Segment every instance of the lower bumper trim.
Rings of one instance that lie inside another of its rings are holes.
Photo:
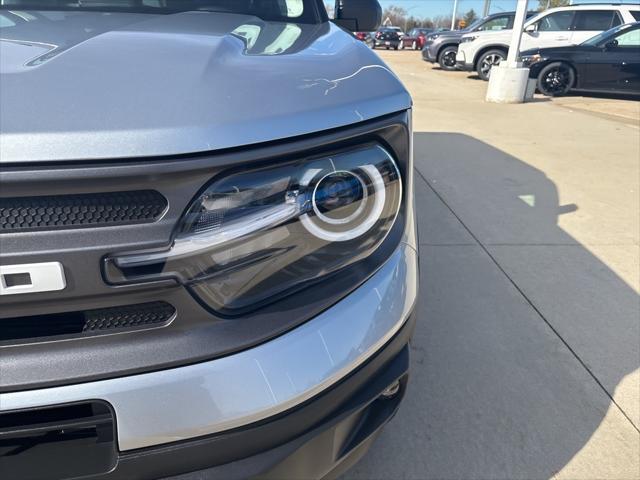
[[[457,61],[456,64],[456,68],[463,71],[473,71],[474,69],[472,64],[469,64],[464,61]]]
[[[235,430],[189,440],[122,453],[116,469],[104,478],[126,478],[153,479],[161,477],[179,480],[182,473],[198,471],[201,478],[212,480],[228,480],[252,478],[269,479],[316,479],[328,476],[332,478],[356,462],[367,450],[369,445],[382,427],[395,413],[405,394],[409,364],[408,342],[416,325],[413,315],[392,340],[368,362],[337,385],[295,409],[275,418]],[[381,391],[396,380],[401,380],[400,392],[392,399],[380,400]]]

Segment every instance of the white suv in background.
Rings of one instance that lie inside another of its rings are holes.
[[[562,46],[578,44],[604,31],[621,24],[640,21],[640,6],[629,4],[587,4],[549,9],[526,21],[522,38],[521,50],[534,48]],[[474,32],[463,35],[456,57],[457,67],[463,70],[476,71],[482,80],[488,80],[491,68],[506,58],[512,34],[511,30]]]

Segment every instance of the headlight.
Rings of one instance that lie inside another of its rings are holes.
[[[432,34],[427,37],[428,40],[433,40],[437,39],[440,35],[438,34]]]
[[[466,43],[474,41],[477,37],[475,36],[471,36],[467,37],[462,37],[460,44],[461,43]]]
[[[377,143],[326,156],[282,165],[232,173],[213,180],[194,200],[182,218],[171,247],[160,251],[150,251],[122,254],[106,259],[106,277],[111,284],[151,281],[170,277],[185,286],[206,306],[218,312],[231,314],[259,306],[319,280],[371,254],[382,242],[393,225],[401,205],[402,187],[399,170],[392,156]]]
[[[530,66],[541,61],[544,61],[548,59],[544,57],[543,57],[539,54],[535,54],[533,55],[526,55],[521,57],[522,63],[523,61],[524,66]]]

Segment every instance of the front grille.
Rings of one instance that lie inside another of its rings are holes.
[[[108,226],[136,223],[146,223],[158,220],[167,207],[167,200],[159,192],[151,190],[136,191],[28,197],[0,198],[0,233],[24,231],[61,229]]]
[[[34,338],[45,338],[63,335],[81,335],[107,333],[128,329],[160,326],[169,322],[175,314],[175,308],[169,303],[159,301],[139,304],[91,310],[12,318],[0,319],[0,341],[20,340]]]

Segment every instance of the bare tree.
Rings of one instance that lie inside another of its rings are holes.
[[[557,7],[566,6],[570,4],[570,0],[538,0],[539,5],[538,6],[538,11],[542,11],[549,8],[553,8]]]
[[[440,15],[433,18],[432,21],[435,28],[444,28],[448,29],[450,27],[451,21],[451,17],[449,16],[444,16]]]
[[[466,12],[463,16],[463,20],[465,21],[466,25],[467,26],[474,22],[478,17],[474,9],[472,7],[470,10]]]
[[[382,17],[385,25],[402,26],[404,25],[407,16],[407,12],[404,8],[394,5],[390,5],[384,9]]]

